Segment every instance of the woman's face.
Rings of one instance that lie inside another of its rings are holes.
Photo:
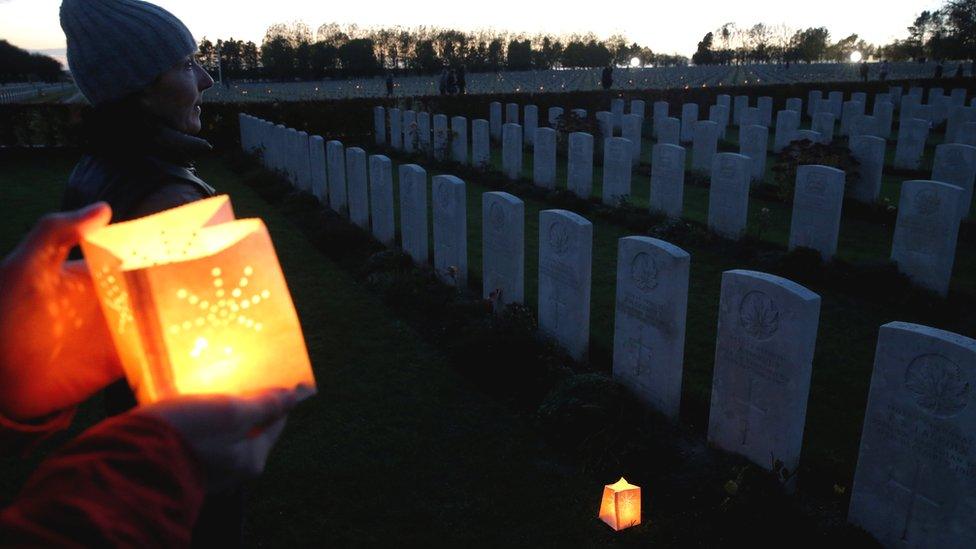
[[[198,133],[201,129],[200,115],[203,92],[215,83],[206,70],[197,63],[192,54],[180,62],[162,74],[146,91],[143,96],[143,103],[152,113],[159,117],[170,127],[178,131],[192,135]]]

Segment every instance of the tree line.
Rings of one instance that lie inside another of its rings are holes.
[[[907,29],[908,37],[880,46],[868,43],[854,34],[832,41],[830,33],[826,27],[793,29],[783,25],[776,26],[758,23],[750,27],[739,27],[733,23],[728,23],[705,35],[698,45],[691,61],[697,65],[715,64],[787,62],[840,62],[848,60],[853,52],[860,52],[865,60],[870,57],[895,61],[934,59],[948,59],[963,60],[976,58],[976,0],[948,0],[941,9],[930,11],[923,11]]]
[[[55,58],[40,54],[34,54],[15,46],[4,40],[0,39],[0,82],[13,82],[34,81],[57,82],[62,76],[62,66]]]
[[[200,57],[204,64],[230,78],[315,79],[333,76],[371,76],[387,72],[425,74],[439,73],[443,68],[464,66],[468,72],[514,71],[520,70],[597,67],[628,64],[636,56],[642,65],[669,66],[687,65],[689,58],[678,55],[659,54],[620,35],[602,39],[592,34],[557,36],[540,34],[531,36],[486,30],[470,32],[431,27],[403,28],[361,28],[355,25],[342,26],[332,23],[322,25],[313,32],[309,26],[301,22],[276,24],[268,28],[260,47],[253,43],[234,40],[218,40],[215,44],[205,38],[200,45]]]

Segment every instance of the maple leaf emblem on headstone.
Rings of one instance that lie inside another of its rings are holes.
[[[939,417],[949,417],[956,414],[967,406],[971,386],[964,376],[959,366],[944,356],[933,354],[916,357],[907,368],[905,374],[905,388],[913,394],[918,406]]]
[[[771,298],[763,292],[754,291],[747,294],[742,300],[739,310],[740,324],[747,334],[761,340],[768,339],[778,330],[779,312]]]

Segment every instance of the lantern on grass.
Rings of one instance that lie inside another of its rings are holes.
[[[641,520],[641,487],[630,484],[622,476],[617,483],[605,485],[599,514],[599,518],[616,531],[640,524]]]
[[[229,198],[221,196],[195,202],[136,220],[110,225],[86,235],[81,243],[101,305],[128,380],[142,405],[186,394],[240,394],[270,388],[293,388],[300,384],[314,388],[314,379],[298,319],[269,235],[261,219],[235,220]]]

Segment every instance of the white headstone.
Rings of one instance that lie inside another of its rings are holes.
[[[497,102],[491,102],[489,106],[489,117],[491,137],[496,140],[501,140],[502,120],[502,107],[501,103],[496,101]]]
[[[762,125],[762,113],[758,107],[750,107],[743,109],[739,122],[739,127],[750,125]]]
[[[962,189],[963,193],[960,203],[959,218],[964,220],[968,215],[973,197],[974,181],[976,177],[976,147],[960,144],[943,144],[936,147],[931,179],[956,186]]]
[[[365,230],[369,230],[370,208],[368,193],[366,152],[360,147],[350,147],[345,150],[348,191],[349,213],[350,221]]]
[[[740,129],[740,154],[749,157],[751,161],[751,178],[754,182],[763,180],[765,173],[768,144],[768,128],[761,126],[751,125],[753,126],[745,126]],[[793,112],[791,111],[779,111],[782,112]]]
[[[395,231],[392,174],[392,161],[384,155],[370,155],[369,160],[369,194],[371,210],[372,234],[379,242],[389,247],[395,245]]]
[[[678,118],[669,117],[662,120],[658,129],[658,144],[667,144],[680,145],[681,122]]]
[[[620,98],[615,98],[611,100],[611,107],[610,111],[612,115],[613,127],[618,128],[621,126],[625,108],[625,101]]]
[[[710,121],[699,121],[695,123],[693,140],[692,159],[692,169],[696,171],[708,172],[711,168],[713,158],[717,152],[718,137],[719,129],[717,123]]]
[[[390,146],[396,150],[401,150],[403,147],[403,134],[401,110],[397,108],[391,108],[389,111],[390,133]]]
[[[505,123],[519,124],[519,105],[515,103],[506,103],[505,119]]]
[[[679,218],[683,210],[683,191],[686,157],[686,150],[681,146],[669,144],[657,144],[652,149],[652,158],[649,202],[651,211],[659,211],[672,218]]]
[[[814,115],[819,112],[819,107],[823,98],[823,92],[820,90],[812,90],[808,93],[807,108],[807,114],[812,119]]]
[[[635,114],[641,117],[642,119],[645,118],[646,105],[644,101],[639,99],[632,99],[630,105],[630,114]]]
[[[535,185],[554,190],[556,182],[556,142],[557,134],[556,130],[549,128],[542,127],[535,130],[535,147],[533,153],[533,181]]]
[[[534,147],[535,130],[539,127],[538,120],[538,107],[535,105],[527,105],[524,107],[523,120],[523,140],[525,145],[529,147]]]
[[[401,244],[403,251],[407,254],[419,265],[426,265],[428,260],[428,228],[427,205],[427,172],[419,166],[414,164],[399,165],[400,214],[401,224]]]
[[[622,116],[622,137],[629,140],[632,145],[632,150],[631,157],[633,165],[638,165],[640,162],[642,143],[641,135],[643,118],[636,114],[628,114]]]
[[[809,141],[812,143],[823,143],[823,136],[818,132],[811,130],[797,130],[794,134],[793,138],[790,142],[801,141]]]
[[[467,119],[462,116],[455,116],[451,118],[451,157],[453,161],[463,164],[467,164],[468,156]]]
[[[448,119],[446,115],[440,114],[433,115],[433,154],[436,160],[443,160],[448,157],[449,150],[448,133]]]
[[[785,106],[785,110],[791,110],[803,114],[803,99],[796,97],[791,97],[786,100]]]
[[[467,228],[465,183],[460,179],[451,175],[437,175],[432,178],[432,192],[434,260],[435,273],[442,282],[457,287],[464,288],[467,283]]]
[[[384,145],[386,142],[386,112],[383,106],[377,106],[373,108],[374,120],[374,139],[376,145]]]
[[[744,234],[746,228],[751,172],[751,159],[743,155],[732,153],[718,153],[714,158],[711,177],[708,211],[708,227],[716,233],[726,238],[737,240]]]
[[[849,135],[853,121],[858,116],[863,115],[864,109],[864,104],[856,101],[848,101],[843,104],[841,121],[839,130],[839,134],[843,136]]]
[[[719,129],[719,139],[725,139],[729,115],[728,114],[728,110],[725,106],[716,104],[711,106],[709,109],[709,115],[708,120],[716,123]]]
[[[789,280],[756,271],[734,270],[723,272],[707,442],[721,449],[742,455],[763,468],[771,471],[778,460],[791,474],[796,471],[800,457],[820,309],[820,296]]]
[[[567,188],[581,198],[588,199],[592,192],[593,168],[593,136],[583,132],[574,132],[569,135],[568,154]]]
[[[872,535],[885,547],[961,549],[971,547],[976,535],[976,481],[973,473],[976,468],[976,449],[973,444],[973,434],[976,429],[976,411],[972,405],[976,360],[976,340],[957,334],[916,324],[892,322],[880,327],[849,510],[849,520]]]
[[[830,110],[834,115],[837,120],[841,119],[842,115],[844,96],[843,92],[837,91],[833,91],[828,94],[828,101]]]
[[[660,126],[663,121],[669,117],[669,104],[665,101],[657,101],[653,103],[653,137],[659,138]]]
[[[503,171],[507,178],[511,180],[517,180],[521,177],[523,153],[522,140],[522,128],[517,124],[507,123],[503,125],[503,149],[502,153],[503,165]]]
[[[682,143],[692,143],[694,136],[694,129],[695,125],[698,121],[698,105],[695,103],[684,103],[682,106],[681,129],[680,138]]]
[[[605,139],[604,165],[602,187],[602,199],[604,204],[616,206],[622,198],[628,198],[631,193],[631,177],[632,163],[631,159],[632,145],[629,140],[621,137],[614,137]]]
[[[328,186],[326,164],[325,141],[321,136],[314,135],[309,138],[309,146],[310,166],[312,183],[311,192],[320,202],[325,203],[328,199]]]
[[[961,131],[967,124],[976,122],[976,107],[969,107],[962,105],[957,105],[950,108],[947,124],[946,133],[946,143],[960,143]]]
[[[552,129],[557,127],[559,118],[563,115],[563,108],[559,107],[550,107],[547,112],[547,118],[549,125]]]
[[[431,117],[429,112],[417,112],[417,124],[418,146],[423,153],[430,154],[431,150]]]
[[[890,102],[875,102],[873,110],[873,115],[877,120],[877,124],[878,136],[888,140],[891,136],[894,111],[894,105]]]
[[[963,193],[962,189],[953,185],[933,181],[913,180],[902,183],[897,218],[893,240],[891,259],[897,264],[899,269],[917,284],[944,296],[948,293],[954,259],[959,227],[958,209]]]
[[[760,124],[768,128],[771,126],[772,122],[773,101],[771,97],[763,96],[758,99],[758,108],[760,115]]]
[[[612,376],[637,395],[639,399],[659,412],[673,419],[677,419],[680,403],[690,258],[687,252],[669,243],[649,237],[633,236],[619,239],[618,247]]]
[[[928,135],[929,123],[921,119],[907,119],[903,118],[900,123],[898,140],[896,146],[894,162],[894,167],[904,169],[918,169]]]
[[[483,299],[493,298],[504,304],[524,302],[524,203],[513,195],[503,192],[487,192],[482,195],[483,242],[482,246],[483,260]]]
[[[821,144],[831,144],[833,137],[835,123],[835,119],[832,113],[827,111],[822,111],[815,114],[810,128],[818,133],[822,136]]]
[[[490,128],[489,121],[481,119],[472,120],[472,164],[475,168],[483,170],[487,168],[490,162]]]
[[[836,168],[819,165],[802,165],[797,168],[789,242],[789,248],[806,247],[818,251],[824,260],[830,260],[836,252],[840,228],[841,215],[845,186],[845,172]]]
[[[589,344],[592,243],[593,225],[581,216],[567,210],[542,210],[539,215],[539,284],[538,297],[539,327],[542,332],[551,336],[564,347],[572,358],[580,360],[586,356]]]
[[[417,150],[419,143],[419,138],[416,112],[412,110],[403,111],[403,151],[406,153],[412,153]]]
[[[328,180],[329,202],[331,209],[343,215],[348,217],[348,203],[345,170],[345,156],[343,144],[340,141],[332,140],[326,143],[327,160],[328,170]]]
[[[742,118],[744,111],[749,108],[749,96],[743,95],[738,95],[734,97],[733,112],[733,120],[735,127],[740,127]]]
[[[796,111],[784,110],[778,112],[774,136],[773,153],[780,153],[795,137],[796,132],[799,130],[800,122],[800,113]]]
[[[878,201],[881,187],[886,145],[885,140],[879,137],[863,135],[850,138],[850,149],[853,156],[860,163],[859,178],[849,190],[851,198],[864,203],[873,204]]]

